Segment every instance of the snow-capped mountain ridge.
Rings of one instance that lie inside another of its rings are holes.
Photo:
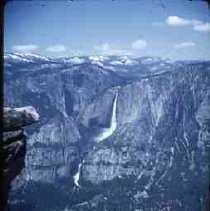
[[[85,56],[73,56],[56,58],[52,58],[39,55],[35,54],[17,53],[4,53],[4,66],[8,68],[6,74],[9,74],[14,71],[14,64],[16,74],[26,72],[30,74],[43,73],[43,72],[48,73],[68,72],[71,71],[84,69],[87,71],[96,70],[104,74],[116,74],[121,77],[128,79],[136,79],[153,75],[158,75],[169,71],[173,71],[178,68],[182,68],[186,66],[192,65],[197,63],[194,61],[176,61],[164,58],[147,56],[142,57],[126,56],[105,56],[101,55]],[[208,65],[210,61],[206,61],[202,63],[206,63]]]
[[[111,61],[109,60],[116,61],[120,61],[125,64],[128,63],[132,62],[130,61],[142,60],[147,61],[145,60],[155,61],[159,61],[161,60],[168,61],[166,60],[171,61],[171,59],[162,59],[158,57],[146,56],[148,57],[142,57],[126,56],[128,55],[122,56],[113,56],[115,55],[110,56],[98,55],[82,56],[78,56],[52,57],[47,56],[39,54],[31,53],[21,53],[5,52],[4,54],[4,58],[5,60],[12,59],[16,60],[15,59],[19,60],[21,59],[25,59],[29,60],[29,59],[33,60],[34,59],[38,59],[47,61],[52,60],[70,60],[70,61],[74,59],[83,59],[87,61],[101,61],[99,62],[107,61]]]
[[[29,62],[34,60],[37,59],[42,60],[49,61],[50,57],[49,59],[48,57],[37,54],[31,53],[5,53],[4,55],[4,59],[7,59],[5,60],[10,59],[24,61],[29,61]]]
[[[196,62],[201,61],[199,62],[206,61],[210,61],[210,60],[206,59],[190,60],[175,60],[168,58],[159,57],[155,56],[141,56],[141,57],[130,55],[119,56],[117,55],[95,55],[79,56],[75,56],[69,55],[71,56],[56,57],[52,57],[44,55],[32,53],[25,53],[9,52],[5,52],[4,54],[4,58],[5,60],[12,59],[18,59],[16,60],[25,59],[29,60],[38,59],[48,61],[53,60],[57,60],[70,61],[76,59],[84,59],[82,60],[93,62],[98,61],[102,62],[107,61],[117,61],[122,63],[123,64],[128,64],[131,62],[135,61],[139,61],[144,64],[148,64],[160,62],[172,63],[177,62],[183,62],[187,63]]]

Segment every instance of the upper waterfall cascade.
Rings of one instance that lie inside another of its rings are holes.
[[[104,128],[101,134],[97,137],[97,141],[99,142],[104,140],[111,136],[113,134],[117,127],[117,117],[116,112],[117,114],[116,110],[117,112],[117,105],[118,93],[117,93],[114,100],[113,105],[112,111],[111,120],[109,128]]]

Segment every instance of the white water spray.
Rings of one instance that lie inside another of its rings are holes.
[[[117,93],[114,100],[113,104],[112,113],[110,127],[108,128],[104,128],[101,134],[97,137],[97,141],[99,142],[104,140],[105,139],[106,139],[112,135],[116,129],[117,127],[117,118],[116,114],[117,106],[118,93]]]
[[[79,182],[80,176],[80,172],[82,164],[83,163],[80,163],[78,169],[77,173],[73,176],[74,182],[74,184],[78,187],[80,187]]]

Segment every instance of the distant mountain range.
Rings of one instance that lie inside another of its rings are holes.
[[[187,64],[202,63],[210,63],[210,61],[204,61],[200,60],[198,61],[194,60],[190,61],[176,61],[168,59],[162,59],[158,57],[152,57],[146,56],[142,57],[122,56],[82,56],[78,57],[76,56],[72,57],[50,58],[35,54],[23,53],[5,53],[4,56],[5,63],[3,64],[8,68],[15,64],[19,71],[28,71],[27,65],[31,65],[30,71],[34,71],[48,69],[52,69],[56,72],[56,69],[61,69],[70,68],[74,65],[78,65],[87,64],[95,66],[116,72],[120,75],[125,76],[133,76],[135,77],[144,75],[161,73],[166,71],[170,71],[179,67],[184,67],[182,66]]]

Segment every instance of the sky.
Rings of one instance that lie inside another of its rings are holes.
[[[4,12],[4,48],[5,52],[29,53],[35,53],[52,57],[92,55],[129,55],[137,57],[144,56],[155,56],[179,60],[210,59],[210,10],[206,2],[197,0],[192,1],[186,0],[103,0],[47,0],[43,1],[33,0],[14,0],[6,4]]]

